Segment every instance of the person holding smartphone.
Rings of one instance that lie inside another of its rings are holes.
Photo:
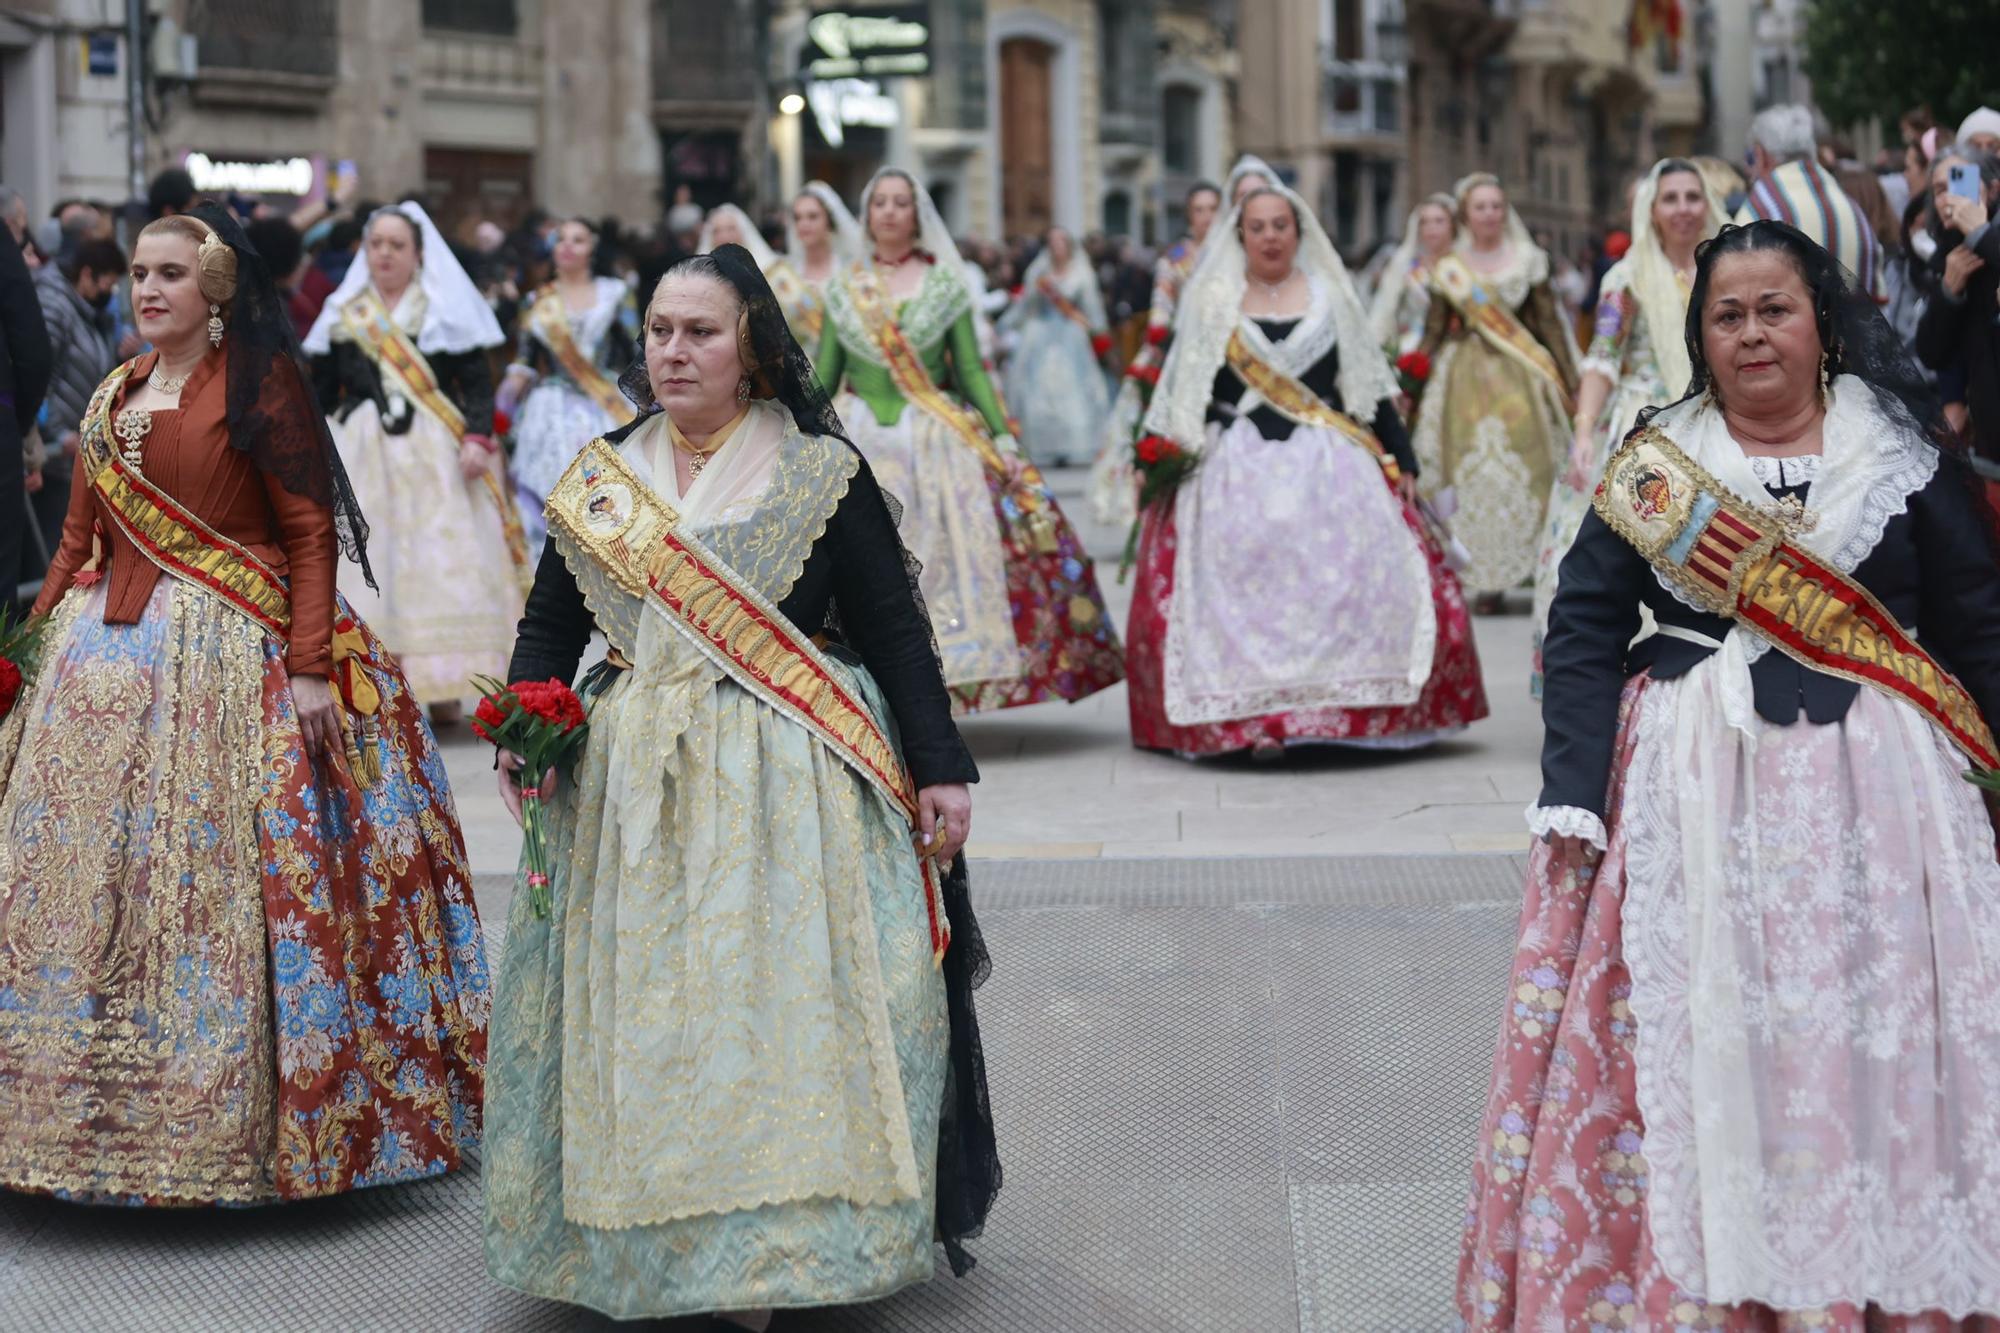
[[[2000,209],[2000,158],[1959,146],[1941,150],[1931,165],[1932,230],[1939,243],[1932,263],[1939,276],[1939,291],[1919,320],[1914,347],[1924,365],[1941,372],[1959,369],[1964,375],[1973,449],[1983,457],[2000,460],[2000,327],[1995,323],[2000,304],[2000,231],[1993,222]]]

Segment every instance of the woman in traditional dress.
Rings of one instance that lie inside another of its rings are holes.
[[[1632,247],[1603,277],[1590,350],[1582,361],[1569,463],[1553,489],[1536,569],[1531,694],[1541,697],[1541,648],[1560,563],[1580,527],[1608,457],[1631,430],[1643,408],[1673,402],[1685,393],[1692,368],[1684,340],[1687,300],[1694,274],[1696,245],[1714,235],[1727,220],[1695,165],[1682,159],[1663,159],[1652,168],[1635,192],[1631,223]]]
[[[1418,348],[1423,336],[1429,308],[1429,265],[1451,249],[1456,236],[1456,201],[1450,194],[1438,193],[1428,196],[1409,216],[1403,238],[1384,268],[1374,294],[1370,310],[1371,325],[1378,342],[1397,356]]]
[[[809,312],[822,304],[822,298],[808,286],[790,260],[774,251],[749,216],[737,205],[725,203],[708,212],[697,245],[697,253],[710,253],[721,246],[731,244],[743,247],[752,255],[777,298],[796,339],[806,338],[814,320]]]
[[[507,1285],[629,1319],[723,1310],[758,1328],[774,1308],[863,1302],[932,1276],[935,1236],[959,1271],[1000,1180],[969,993],[987,967],[958,854],[968,834],[975,767],[957,731],[889,501],[835,419],[751,254],[730,245],[670,269],[647,310],[643,374],[626,380],[647,414],[581,453],[550,497],[550,534],[509,673],[513,678],[571,678],[595,628],[609,639],[612,657],[586,680],[592,727],[573,776],[548,775],[553,912],[544,920],[517,887],[509,925],[492,1065],[485,1235],[489,1271]],[[510,757],[501,792],[518,812]]]
[[[1276,170],[1260,157],[1253,154],[1243,154],[1232,167],[1225,180],[1223,192],[1230,210],[1238,209],[1246,195],[1253,189],[1279,187],[1282,183]]]
[[[870,252],[827,288],[828,322],[814,364],[828,390],[842,388],[841,417],[886,490],[906,506],[903,537],[923,566],[923,585],[955,708],[965,713],[1088,696],[1123,677],[1121,654],[1089,557],[1034,465],[1023,456],[979,356],[961,258],[928,196],[908,174],[891,167],[875,174],[862,198]]]
[[[788,314],[788,323],[803,348],[816,349],[824,327],[824,289],[846,263],[852,262],[861,247],[859,224],[836,192],[827,182],[809,180],[791,205],[787,219],[788,262],[804,287],[794,313]]]
[[[320,403],[332,415],[334,440],[377,533],[373,556],[380,584],[346,589],[400,663],[414,694],[440,721],[453,720],[474,676],[501,672],[529,572],[527,543],[493,432],[493,383],[486,350],[505,341],[493,313],[420,206],[410,201],[375,211],[365,226],[365,261],[352,264],[305,338]]]
[[[1088,455],[1102,437],[1109,406],[1109,394],[1094,340],[1109,328],[1094,268],[1065,229],[1052,226],[1024,277],[1023,291],[1000,322],[1018,336],[1006,368],[1007,394],[1019,411],[1022,441],[1034,462],[1044,466],[1065,466]]]
[[[1132,453],[1147,402],[1140,381],[1152,375],[1163,362],[1180,290],[1190,274],[1221,205],[1221,190],[1209,182],[1200,182],[1190,189],[1184,201],[1188,232],[1157,259],[1145,342],[1125,373],[1116,398],[1106,436],[1092,469],[1089,492],[1094,515],[1101,523],[1129,529],[1137,514],[1137,480],[1133,472]]]
[[[1470,557],[1463,574],[1477,613],[1499,611],[1503,595],[1532,576],[1551,489],[1567,442],[1576,380],[1574,337],[1551,286],[1548,255],[1533,244],[1497,179],[1482,172],[1462,179],[1454,190],[1459,231],[1455,247],[1429,264],[1430,305],[1420,346],[1433,367],[1418,399],[1414,448],[1423,469],[1422,491],[1437,504]]]
[[[1414,748],[1463,727],[1487,712],[1468,616],[1455,578],[1415,506],[1414,463],[1394,401],[1398,386],[1338,256],[1310,209],[1283,186],[1253,189],[1211,240],[1185,291],[1175,339],[1145,425],[1199,464],[1172,495],[1144,512],[1129,640],[1131,722],[1135,745],[1196,757],[1244,750],[1274,758],[1288,745],[1334,743],[1383,748]]]
[[[574,217],[559,224],[553,249],[555,275],[551,282],[529,294],[517,341],[517,354],[496,397],[496,406],[512,415],[514,445],[511,468],[523,523],[531,548],[538,553],[545,535],[542,509],[550,489],[582,445],[631,419],[631,407],[617,386],[617,378],[637,355],[637,313],[629,286],[616,277],[594,275],[594,264],[599,238],[594,224]]]
[[[135,244],[130,277],[139,333],[154,349],[116,368],[95,392],[82,423],[80,465],[59,548],[34,609],[49,616],[41,652],[0,732],[0,1174],[0,1186],[95,1202],[172,1205],[287,1201],[445,1173],[479,1142],[489,986],[466,855],[439,754],[395,662],[334,591],[343,547],[367,576],[366,528],[309,387],[285,306],[263,264],[227,212],[208,206],[147,225]]]
[[[1457,1291],[1460,1316],[1477,1331],[1585,1327],[1906,1333],[1993,1329],[2000,1314],[2000,1018],[2000,866],[1986,806],[1963,770],[2000,764],[1986,720],[2000,708],[2000,597],[1990,525],[1963,459],[1940,456],[1937,403],[1891,328],[1824,251],[1786,223],[1763,221],[1726,230],[1700,250],[1685,334],[1694,357],[1688,394],[1627,439],[1563,565],[1546,643],[1543,772],[1520,936],[1474,1174]],[[1645,606],[1659,630],[1634,644]]]

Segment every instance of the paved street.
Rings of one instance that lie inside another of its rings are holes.
[[[1193,764],[1133,752],[1125,736],[1123,688],[1077,708],[1037,708],[966,725],[985,775],[976,792],[975,892],[996,964],[980,1000],[1007,1181],[967,1280],[939,1279],[874,1306],[778,1316],[777,1332],[832,1330],[1181,1330],[1391,1333],[1448,1328],[1458,1223],[1514,929],[1522,864],[1521,807],[1534,795],[1537,722],[1525,696],[1526,618],[1518,615],[1478,623],[1497,716],[1436,751],[1414,756],[1294,755],[1281,765]],[[480,1263],[477,1172],[295,1208],[166,1216],[0,1196],[0,1325],[12,1330],[554,1330],[610,1328],[605,1320],[494,1287]],[[461,728],[446,742],[496,957],[517,841],[493,791],[489,751]],[[1091,545],[1114,560],[1119,534],[1095,532]]]

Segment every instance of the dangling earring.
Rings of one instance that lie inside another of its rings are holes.
[[[1823,349],[1820,368],[1822,406],[1831,406],[1831,389],[1830,354]]]
[[[207,324],[207,337],[212,346],[219,346],[224,337],[225,329],[224,323],[220,316],[220,308],[218,304],[212,302],[209,307],[210,311],[210,317]]]
[[[749,375],[745,375],[740,379],[736,394],[736,398],[739,403],[747,403],[751,396],[751,387]]]

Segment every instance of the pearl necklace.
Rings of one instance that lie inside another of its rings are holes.
[[[1260,278],[1251,278],[1257,285],[1263,288],[1269,300],[1275,303],[1279,300],[1283,290],[1297,274],[1298,270],[1294,266],[1284,277],[1274,284],[1266,282]]]
[[[179,394],[192,376],[193,370],[178,376],[163,375],[160,366],[156,365],[155,370],[148,375],[148,384],[156,392],[164,396],[171,396]]]

